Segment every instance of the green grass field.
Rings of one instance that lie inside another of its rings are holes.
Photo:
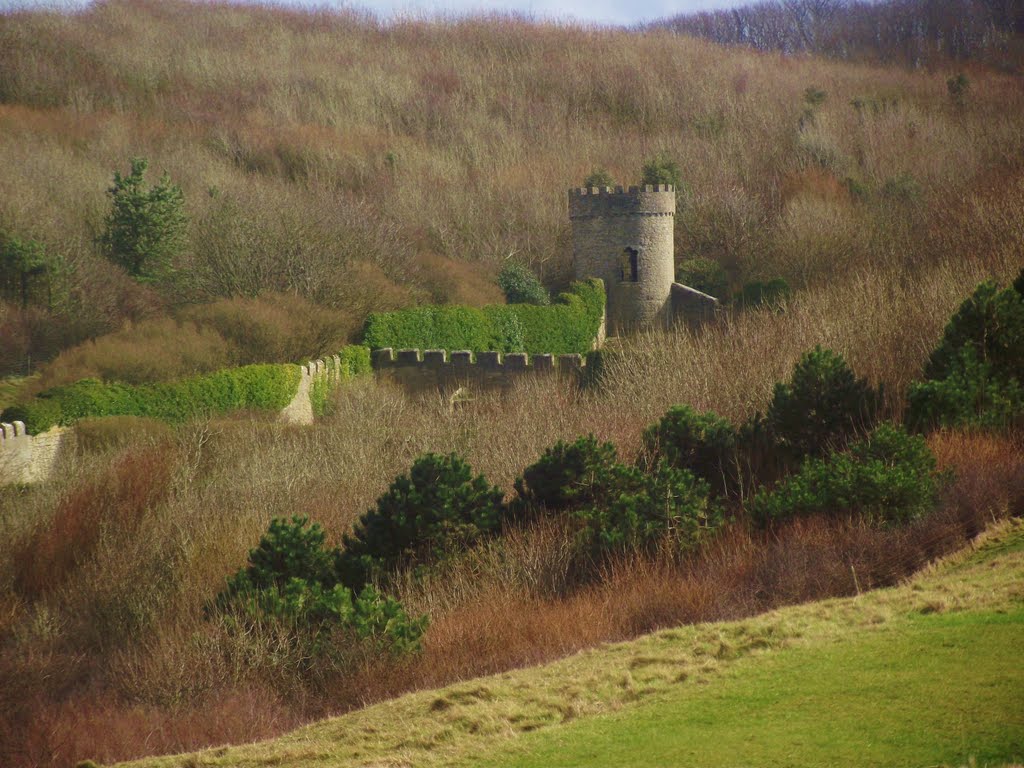
[[[1005,613],[983,612],[908,617],[873,632],[859,632],[809,648],[794,648],[737,663],[713,683],[694,690],[683,686],[635,708],[521,737],[510,746],[471,764],[513,766],[771,766],[810,765],[906,766],[966,764],[973,757],[979,765],[998,764],[1024,757],[1024,665],[1016,664],[1024,635],[1024,606]]]
[[[420,692],[310,726],[270,742],[176,757],[141,761],[136,765],[327,766],[849,766],[1005,765],[1024,760],[1024,568],[1024,522],[1016,520],[989,531],[982,544],[926,570],[904,585],[851,598],[790,607],[744,621],[680,627],[580,654],[549,665],[466,682],[441,690]]]

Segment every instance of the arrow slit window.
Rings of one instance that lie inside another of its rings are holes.
[[[638,282],[638,252],[636,249],[627,247],[623,252],[621,258],[621,278],[622,282]]]

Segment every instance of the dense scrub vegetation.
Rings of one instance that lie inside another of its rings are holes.
[[[246,643],[258,651],[262,635],[269,633],[287,642],[282,646],[301,675],[323,677],[332,666],[346,667],[375,653],[404,654],[417,651],[428,617],[410,618],[395,599],[383,597],[368,585],[355,592],[341,582],[334,564],[341,553],[324,548],[325,534],[317,524],[307,527],[308,519],[294,516],[292,520],[274,519],[257,547],[249,552],[249,564],[227,580],[227,586],[206,609],[207,618],[221,622],[228,632],[238,637],[243,650]]]
[[[795,291],[874,267],[936,264],[948,253],[980,246],[959,223],[973,210],[984,212],[974,228],[994,226],[1019,194],[1021,93],[1014,78],[978,67],[968,72],[969,86],[953,94],[946,83],[957,71],[938,62],[931,73],[846,65],[724,49],[663,31],[631,33],[483,18],[438,25],[412,20],[385,24],[358,14],[138,0],[110,0],[74,14],[11,11],[0,16],[0,225],[4,267],[0,308],[0,371],[24,374],[80,343],[172,315],[176,321],[147,325],[152,346],[205,352],[194,361],[180,360],[174,376],[209,372],[216,339],[198,338],[191,319],[207,301],[251,301],[272,292],[303,298],[340,331],[332,346],[356,339],[368,312],[447,302],[479,307],[502,300],[495,276],[510,261],[530,267],[553,293],[567,288],[571,272],[565,192],[598,167],[620,183],[635,182],[644,164],[681,182],[676,237],[678,261],[709,260],[726,272],[730,294],[750,283],[782,279]],[[131,179],[133,157],[149,160],[136,198],[181,198],[186,230],[159,258],[170,265],[140,282],[113,257],[114,174]],[[287,339],[283,355],[246,362],[281,362],[317,355],[302,339]],[[123,338],[121,354],[142,358],[140,344]]]
[[[1001,290],[995,282],[989,281],[979,286],[970,298],[963,303],[946,327],[942,341],[929,358],[925,368],[925,381],[914,385],[909,392],[908,422],[922,428],[963,425],[999,426],[1019,425],[1024,417],[1024,270],[1013,285]]]
[[[1017,316],[1011,289],[1024,251],[1021,96],[1016,80],[979,67],[958,97],[946,85],[953,72],[920,73],[725,50],[683,37],[544,26],[505,19],[383,25],[356,15],[141,1],[99,3],[78,14],[16,13],[0,16],[0,238],[5,267],[0,324],[5,371],[58,355],[28,386],[40,391],[90,377],[143,385],[239,365],[317,357],[358,336],[368,314],[433,302],[480,308],[502,300],[494,275],[511,261],[532,269],[555,292],[569,284],[564,190],[598,167],[625,181],[653,157],[650,173],[678,173],[677,266],[716,278],[745,308],[698,332],[646,333],[617,346],[588,388],[525,380],[509,393],[481,393],[461,406],[367,382],[316,396],[325,416],[310,428],[292,429],[245,417],[199,419],[174,428],[139,417],[91,418],[51,484],[0,491],[0,684],[0,758],[10,765],[67,765],[265,737],[307,720],[409,690],[524,665],[673,624],[747,615],[775,606],[890,584],[1024,504],[1024,463],[1017,400],[1019,343],[991,332]],[[188,233],[169,270],[140,282],[105,257],[98,240],[110,212],[111,175],[133,156],[147,156],[153,184],[164,170],[183,193]],[[971,408],[957,411],[962,400],[919,393],[965,383]]]
[[[352,588],[361,588],[371,581],[385,579],[398,569],[432,562],[478,543],[481,539],[500,531],[506,515],[502,491],[488,483],[482,475],[473,476],[470,467],[456,455],[441,456],[427,454],[415,460],[408,474],[396,478],[386,493],[378,499],[376,507],[358,520],[351,535],[344,535],[342,548],[337,557],[337,569],[341,580]]]
[[[490,350],[549,354],[586,353],[592,349],[604,314],[605,292],[600,280],[593,279],[575,283],[551,305],[538,301],[486,306],[480,309],[455,305],[423,307],[369,315],[363,336],[364,343],[372,348],[465,350],[476,351]]]
[[[65,350],[29,381],[28,394],[90,378],[135,385],[162,382],[244,365],[314,360],[337,351],[359,332],[346,313],[317,305],[300,297],[282,294],[264,294],[257,298],[236,298],[182,308],[170,317],[157,316],[126,324],[118,330]]]

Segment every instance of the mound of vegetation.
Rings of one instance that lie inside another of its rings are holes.
[[[386,579],[398,569],[436,561],[500,531],[507,513],[502,491],[489,485],[483,475],[473,476],[469,466],[456,455],[442,456],[426,454],[415,461],[408,474],[396,478],[387,493],[378,499],[376,507],[361,517],[351,535],[346,535],[336,563],[340,578],[352,588],[361,588],[372,580]]]
[[[280,410],[287,406],[297,391],[300,375],[298,365],[259,365],[226,370],[176,382],[135,386],[84,379],[73,384],[44,391],[31,400],[6,408],[1,417],[6,421],[20,420],[24,422],[30,434],[38,434],[56,425],[67,426],[82,418],[106,416],[138,416],[178,422],[204,414],[224,413],[240,409]]]
[[[561,442],[546,450],[537,462],[526,468],[516,483],[517,499],[512,503],[517,517],[535,520],[542,517],[559,516],[572,518],[578,541],[585,555],[597,560],[608,553],[643,550],[666,544],[675,551],[683,551],[697,546],[721,524],[721,510],[710,501],[708,485],[690,472],[662,462],[642,468],[627,466],[619,461],[613,444],[599,442],[592,435],[569,444]]]
[[[882,424],[863,440],[853,443],[848,450],[832,454],[828,459],[812,458],[803,463],[798,471],[772,488],[757,494],[750,503],[750,513],[754,518],[765,522],[793,516],[822,515],[855,515],[884,522],[901,523],[923,516],[934,508],[938,490],[935,458],[922,437],[909,435],[900,428]]]
[[[371,314],[367,320],[362,342],[372,348],[466,350],[563,354],[568,353],[585,353],[592,348],[604,313],[605,295],[601,280],[592,279],[574,284],[570,291],[559,296],[557,302],[548,306],[528,303],[489,306],[478,308],[451,305],[418,307],[392,312]]]

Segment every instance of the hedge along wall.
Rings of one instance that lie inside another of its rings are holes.
[[[295,398],[301,377],[300,365],[293,364],[260,364],[228,369],[177,381],[135,386],[115,382],[105,383],[95,379],[84,379],[73,384],[49,389],[30,400],[7,408],[0,415],[0,422],[23,421],[29,434],[40,434],[57,425],[69,426],[81,418],[124,415],[152,417],[170,422],[180,422],[199,415],[224,413],[241,409],[281,411]],[[327,365],[338,367],[338,376],[319,377],[312,382],[310,398],[319,397],[324,404],[330,389],[334,384],[371,371],[369,348],[351,345],[343,349]]]
[[[364,328],[363,342],[368,348],[421,349],[520,352],[535,354],[583,354],[590,350],[598,333],[605,306],[605,294],[602,280],[592,279],[574,284],[569,292],[561,294],[555,304],[544,306],[521,304],[487,306],[481,309],[461,306],[440,306],[418,307],[392,312],[371,314]]]
[[[292,400],[297,390],[300,377],[299,365],[290,364],[262,364],[230,369],[177,381],[135,386],[115,382],[105,383],[95,379],[86,379],[42,392],[35,399],[7,408],[0,417],[4,421],[23,420],[29,434],[39,434],[56,425],[67,426],[82,418],[125,415],[150,417],[172,422],[179,422],[201,414],[222,413],[237,409],[281,410]]]

